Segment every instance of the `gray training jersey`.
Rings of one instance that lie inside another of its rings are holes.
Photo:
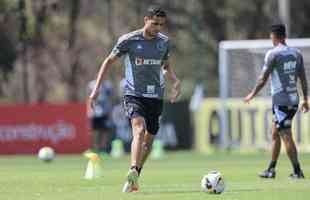
[[[97,99],[97,102],[94,108],[92,113],[92,117],[103,117],[109,115],[109,114],[112,110],[113,106],[112,100],[113,92],[113,87],[111,82],[107,80],[103,81],[100,87],[100,91],[99,95]],[[88,89],[89,93],[91,93],[95,87],[96,83],[96,80],[91,80],[88,85]]]
[[[299,75],[304,69],[303,58],[299,50],[295,48],[292,48],[282,44],[280,44],[267,52],[265,58],[265,64],[262,70],[271,69],[271,91],[273,104],[278,105],[299,105],[299,98],[297,86],[297,79]]]
[[[167,60],[169,55],[169,44],[168,37],[162,34],[163,33],[158,33],[156,38],[148,40],[143,37],[143,30],[138,30],[121,36],[112,51],[111,54],[119,57],[124,55],[125,72],[125,76],[126,82],[125,84],[124,95],[131,95],[133,96],[162,99],[164,94],[164,89],[165,85],[163,72],[161,67],[164,60]]]

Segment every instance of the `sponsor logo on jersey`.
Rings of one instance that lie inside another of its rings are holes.
[[[137,66],[144,65],[161,65],[161,60],[159,59],[147,59],[136,57],[135,59],[135,63]]]
[[[289,94],[290,101],[294,102],[298,101],[298,96],[295,92],[294,94]]]
[[[152,94],[155,93],[155,86],[153,85],[147,85],[147,92],[148,94]]]
[[[141,44],[138,44],[137,47],[137,49],[142,50],[140,49],[144,49],[143,48]]]
[[[289,75],[289,83],[291,84],[295,84],[296,83],[295,79],[295,75]]]
[[[291,73],[295,72],[297,62],[295,61],[287,61],[289,62],[285,62],[284,65],[284,73],[288,74],[286,73]]]
[[[286,91],[289,92],[296,92],[297,91],[297,87],[286,87]]]
[[[144,97],[151,98],[156,98],[160,96],[157,94],[149,94],[145,93],[141,95]]]

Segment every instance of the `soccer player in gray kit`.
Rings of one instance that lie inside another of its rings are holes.
[[[303,94],[303,101],[301,105],[301,110],[306,113],[309,109],[307,95],[307,83],[302,54],[298,49],[287,46],[285,39],[286,39],[286,30],[284,24],[271,25],[271,32],[270,36],[274,46],[274,48],[268,51],[265,56],[264,64],[261,75],[258,79],[255,88],[243,99],[248,104],[254,96],[262,89],[271,74],[271,83],[272,105],[273,114],[272,137],[272,155],[270,163],[266,170],[259,174],[260,177],[265,178],[275,178],[276,174],[276,166],[281,147],[281,138],[285,146],[287,154],[293,166],[293,173],[288,177],[291,179],[303,179],[304,175],[299,163],[297,149],[293,139],[291,126],[293,118],[298,109],[299,99],[297,85],[297,81],[299,78]]]
[[[159,128],[159,118],[162,112],[163,106],[163,100],[165,83],[164,76],[173,81],[173,93],[170,99],[171,103],[175,102],[180,93],[180,82],[168,62],[169,56],[169,41],[168,37],[160,32],[165,24],[166,20],[166,12],[161,8],[156,6],[152,6],[148,9],[144,19],[144,27],[140,29],[121,36],[108,57],[104,61],[100,69],[97,79],[96,85],[92,93],[89,98],[88,106],[93,106],[98,95],[101,82],[106,77],[108,69],[119,57],[124,56],[125,74],[126,82],[124,92],[124,105],[126,114],[130,119],[132,128],[133,138],[131,146],[131,166],[128,172],[125,184],[124,183],[123,192],[128,192],[139,191],[138,179],[142,168],[150,152],[154,138]]]

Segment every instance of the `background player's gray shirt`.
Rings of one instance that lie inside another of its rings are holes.
[[[113,95],[113,89],[112,84],[110,81],[106,80],[102,82],[102,83],[100,86],[100,91],[99,95],[97,99],[97,102],[93,110],[91,117],[103,117],[109,115],[109,113],[112,111],[113,105],[112,99]],[[96,80],[93,80],[89,82],[88,87],[88,93],[90,94],[93,90],[94,89],[96,84]]]
[[[162,34],[163,33],[158,33],[156,38],[148,40],[143,37],[143,30],[141,29],[121,36],[112,51],[111,54],[119,57],[124,55],[125,73],[126,82],[124,91],[124,95],[130,95],[140,97],[156,98],[161,99],[163,98],[165,85],[163,72],[161,67],[164,60],[167,60],[169,55],[169,42],[168,37]]]
[[[278,105],[299,105],[299,98],[297,86],[297,78],[304,68],[302,55],[298,49],[289,47],[280,43],[279,45],[272,49],[267,52],[265,58],[265,64],[262,70],[271,69],[271,91],[273,104]]]

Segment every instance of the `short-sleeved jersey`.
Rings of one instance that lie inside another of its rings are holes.
[[[292,48],[282,44],[280,44],[275,47],[267,52],[265,58],[264,63],[263,70],[270,69],[271,71],[271,91],[273,104],[278,105],[299,105],[299,98],[297,86],[297,79],[299,75],[304,69],[303,58],[299,50],[295,48]]]
[[[145,39],[143,35],[143,31],[142,29],[124,35],[120,37],[117,43],[112,50],[111,54],[120,57],[124,54],[125,73],[125,77],[126,81],[124,91],[124,95],[131,95],[133,96],[162,99],[164,94],[164,86],[165,88],[164,77],[162,67],[163,61],[168,59],[169,53],[169,42],[168,37],[161,33],[158,33],[154,39]]]

